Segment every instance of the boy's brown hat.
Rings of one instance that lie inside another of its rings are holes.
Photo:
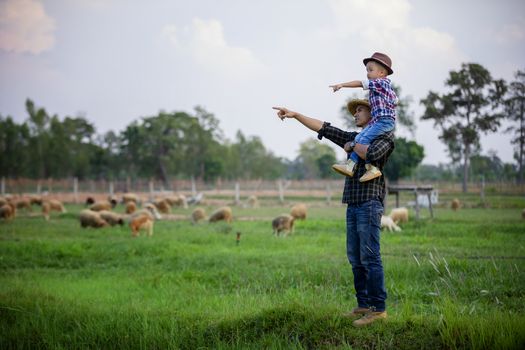
[[[349,111],[353,117],[353,115],[355,115],[357,107],[361,105],[364,106],[368,107],[370,110],[370,105],[368,100],[362,99],[354,99],[347,103],[348,112]]]
[[[385,54],[377,52],[375,52],[371,57],[363,59],[363,63],[366,65],[369,61],[374,61],[379,63],[387,69],[388,75],[394,74],[393,73],[393,71],[391,67],[392,63],[391,59]]]

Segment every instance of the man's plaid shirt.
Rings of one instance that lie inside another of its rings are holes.
[[[360,159],[356,166],[356,170],[353,177],[346,177],[344,190],[342,200],[343,203],[352,204],[359,204],[374,199],[383,202],[386,193],[384,175],[369,181],[361,183],[358,179],[366,172],[365,165],[365,161]],[[394,149],[394,134],[391,132],[378,136],[369,146],[366,155],[368,161],[379,168],[382,172],[387,160]],[[348,132],[332,126],[326,121],[318,133],[318,139],[325,137],[342,148],[348,142],[353,141],[358,133],[356,132]]]

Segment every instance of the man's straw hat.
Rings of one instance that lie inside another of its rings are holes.
[[[361,105],[364,106],[368,107],[370,110],[370,105],[368,100],[362,99],[354,99],[347,103],[348,112],[349,111],[353,117],[353,115],[355,115],[357,107]]]

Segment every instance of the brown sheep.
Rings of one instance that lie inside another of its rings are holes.
[[[287,234],[292,234],[294,230],[294,224],[295,218],[292,216],[287,214],[283,214],[275,218],[272,222],[273,234],[277,236],[282,232],[280,231],[286,231],[285,236],[289,235]]]
[[[0,207],[8,203],[9,201],[5,198],[4,197],[0,197]]]
[[[0,218],[2,218],[6,220],[10,220],[16,217],[16,207],[11,203],[7,203],[0,206]]]
[[[203,208],[195,208],[192,213],[191,218],[192,216],[192,223],[195,224],[202,220],[203,220],[206,218],[206,214]]]
[[[230,207],[221,207],[211,214],[209,221],[210,223],[220,221],[226,221],[227,223],[231,223],[232,221],[232,211]]]
[[[299,219],[305,220],[307,215],[307,208],[305,204],[295,204],[291,209],[290,215],[293,216],[296,220]]]
[[[160,213],[166,214],[170,214],[171,212],[171,206],[167,200],[165,199],[162,199],[158,200],[153,203]]]
[[[43,201],[42,196],[38,195],[33,195],[29,197],[29,200],[31,205],[35,204],[38,205],[42,205]]]
[[[32,211],[32,209],[30,201],[28,198],[19,198],[12,201],[12,202],[18,210],[19,209],[25,209],[28,211]]]
[[[103,227],[108,226],[108,223],[104,220],[102,218],[99,212],[94,211],[87,209],[80,211],[79,217],[80,223],[82,228],[89,227],[99,228]]]
[[[110,225],[113,226],[117,225],[117,224],[122,226],[124,223],[122,216],[116,213],[109,211],[104,210],[99,212],[100,217]]]
[[[172,207],[175,206],[179,207],[188,208],[187,199],[185,195],[181,194],[177,195],[171,196],[165,198],[165,199]]]
[[[116,203],[115,204],[115,205],[111,202],[103,200],[102,201],[98,201],[92,204],[89,208],[90,210],[95,211],[110,210],[115,207]]]
[[[43,213],[45,219],[49,221],[49,215],[51,211],[55,211],[63,213],[67,212],[63,205],[61,201],[50,199],[52,200],[45,200],[42,204],[42,215]]]
[[[454,198],[451,203],[451,209],[455,211],[456,211],[460,208],[461,204],[458,198]]]
[[[126,205],[126,209],[125,210],[126,214],[131,214],[135,212],[137,210],[136,203],[132,201],[127,201],[125,205]]]
[[[127,204],[125,203],[133,202],[136,204],[138,204],[139,200],[137,195],[133,193],[124,193],[122,197],[122,203]]]
[[[408,208],[404,207],[400,207],[400,208],[393,208],[389,216],[396,225],[403,222],[408,222],[409,218]]]
[[[141,228],[142,229],[147,230],[147,234],[148,236],[152,236],[153,234],[153,230],[154,222],[150,216],[146,214],[143,214],[133,217],[129,224],[129,226],[131,229],[132,233],[132,237],[136,237],[139,236]]]

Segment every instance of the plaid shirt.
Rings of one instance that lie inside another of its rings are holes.
[[[361,183],[358,179],[366,172],[365,161],[360,158],[356,166],[356,170],[353,177],[346,177],[343,195],[342,199],[342,203],[353,204],[359,204],[374,199],[383,202],[386,192],[384,175],[369,181]],[[366,154],[366,159],[382,170],[394,148],[394,135],[391,131],[378,137],[370,144]],[[325,137],[342,148],[346,143],[354,140],[358,132],[348,132],[332,126],[325,121],[318,133],[318,139]]]
[[[379,118],[390,118],[394,120],[396,119],[396,115],[395,110],[397,102],[397,97],[392,87],[390,79],[384,78],[372,79],[374,80],[363,81],[363,88],[369,90],[369,103],[370,103],[372,119],[369,123],[369,125],[375,124]]]

